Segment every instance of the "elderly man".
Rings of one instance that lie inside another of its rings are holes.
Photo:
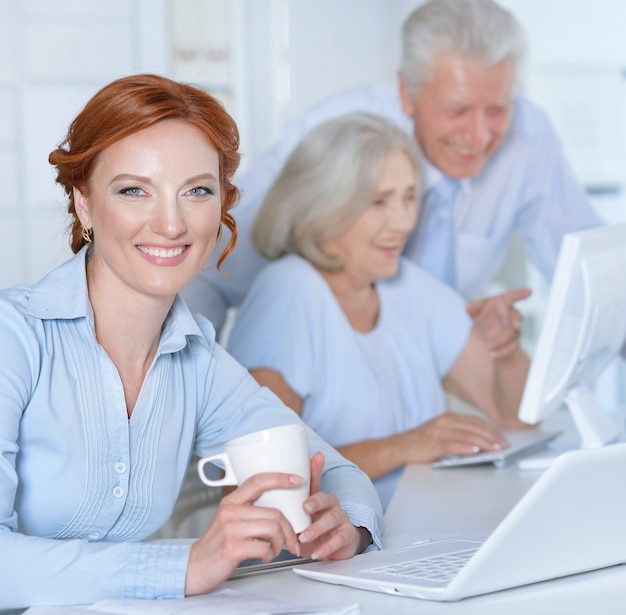
[[[549,281],[553,274],[562,236],[568,232],[600,224],[564,156],[561,145],[545,113],[514,92],[525,50],[525,36],[512,14],[490,0],[431,0],[410,14],[403,25],[403,54],[397,92],[378,86],[368,86],[333,96],[295,120],[280,141],[263,155],[241,179],[242,200],[234,211],[240,230],[240,243],[227,264],[228,276],[223,276],[212,268],[198,277],[184,293],[190,306],[211,318],[218,329],[222,326],[226,307],[239,305],[253,278],[265,263],[250,244],[250,229],[263,198],[292,149],[312,127],[327,119],[357,110],[380,114],[414,135],[419,145],[422,159],[422,203],[419,222],[404,253],[438,278],[456,288],[469,302],[467,308],[496,356],[505,356],[517,346],[520,321],[514,302],[529,295],[530,289],[515,289],[492,298],[476,300],[503,263],[512,234],[520,234],[530,259]]]

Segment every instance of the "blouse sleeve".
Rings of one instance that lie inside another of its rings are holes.
[[[324,343],[324,330],[323,314],[325,307],[323,299],[325,289],[320,283],[319,276],[312,271],[309,264],[294,256],[289,256],[268,265],[255,281],[239,311],[229,339],[228,351],[247,368],[267,368],[279,372],[288,384],[303,400],[313,391],[316,374],[322,370],[314,364],[321,354],[319,346]]]

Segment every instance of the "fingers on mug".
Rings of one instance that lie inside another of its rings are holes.
[[[203,458],[198,463],[198,472],[201,480],[208,486],[239,485],[252,475],[264,472],[281,472],[299,475],[304,481],[302,485],[287,489],[271,489],[266,491],[255,501],[254,505],[279,509],[291,524],[297,534],[310,525],[311,517],[303,511],[303,504],[310,492],[310,462],[307,431],[304,423],[296,423],[263,430],[237,438],[226,443],[224,452]],[[205,472],[206,463],[220,462],[223,466],[225,474],[222,478],[214,479],[207,476]]]

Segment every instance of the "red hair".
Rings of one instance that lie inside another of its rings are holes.
[[[71,124],[64,140],[49,156],[49,161],[57,170],[57,181],[63,188],[69,199],[68,212],[72,217],[71,228],[71,249],[75,254],[85,245],[81,224],[76,214],[73,192],[74,187],[85,193],[98,156],[106,148],[132,134],[167,119],[180,119],[197,128],[207,136],[217,151],[219,159],[220,186],[222,195],[221,221],[231,232],[230,240],[217,262],[218,269],[235,247],[237,232],[235,220],[229,212],[239,198],[239,189],[231,182],[240,162],[238,129],[234,121],[219,101],[201,89],[160,76],[151,74],[138,74],[115,80],[103,88],[92,97]],[[222,230],[220,225],[218,240]]]

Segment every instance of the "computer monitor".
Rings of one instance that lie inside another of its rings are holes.
[[[567,234],[562,242],[543,324],[531,364],[518,415],[521,421],[532,424],[538,423],[564,406],[568,408],[580,436],[580,446],[584,448],[596,448],[620,439],[624,436],[624,414],[603,408],[594,393],[594,385],[599,375],[622,351],[626,338],[626,224],[604,226]]]

